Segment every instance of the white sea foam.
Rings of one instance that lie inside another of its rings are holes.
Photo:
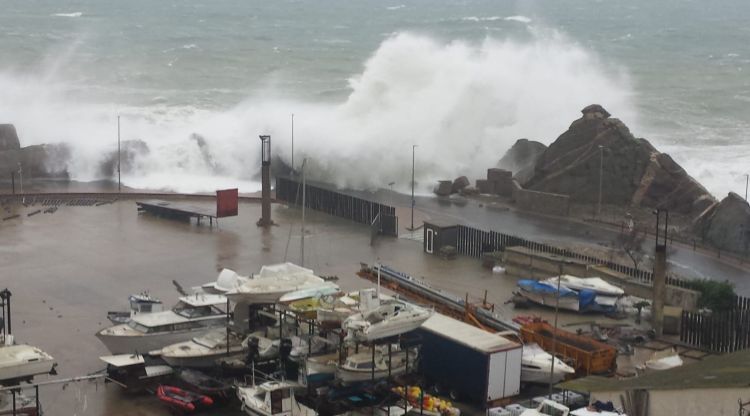
[[[502,20],[503,18],[499,16],[480,17],[474,16],[468,16],[470,17],[465,17],[461,19],[464,21],[482,22],[489,21],[495,21]]]
[[[195,44],[187,44],[182,46],[183,49],[194,49],[199,47]]]
[[[391,6],[386,7],[387,10],[398,10],[406,7],[402,3],[401,5]]]
[[[58,17],[68,17],[75,18],[80,17],[84,14],[81,12],[73,12],[69,13],[57,13],[53,14],[53,16]]]
[[[68,142],[75,153],[69,168],[74,178],[83,180],[98,179],[103,154],[112,151],[116,142],[116,115],[122,114],[122,140],[141,139],[148,143],[151,152],[123,175],[126,184],[140,187],[184,191],[209,191],[236,181],[242,191],[252,191],[257,184],[259,145],[258,134],[272,134],[273,152],[288,163],[290,159],[289,113],[295,113],[295,162],[298,166],[304,156],[309,158],[310,176],[357,188],[376,188],[395,181],[397,190],[409,188],[412,144],[419,145],[416,151],[417,181],[427,190],[435,180],[467,175],[472,178],[483,177],[515,140],[523,136],[551,143],[579,114],[579,110],[590,103],[600,103],[639,132],[627,77],[616,71],[608,70],[587,50],[559,35],[540,36],[531,42],[489,39],[476,43],[457,41],[446,43],[425,36],[403,33],[388,37],[365,63],[363,71],[350,79],[351,94],[340,103],[318,103],[273,99],[268,89],[224,111],[169,106],[156,101],[147,107],[129,107],[68,98],[69,85],[50,74],[0,73],[0,87],[5,99],[0,101],[0,113],[7,122],[15,122],[24,145],[48,142]],[[189,137],[194,133],[202,135],[208,145],[207,151]]]
[[[513,21],[527,24],[532,22],[532,19],[528,17],[520,15],[515,15],[517,16],[513,16],[505,17],[504,20],[509,21]]]

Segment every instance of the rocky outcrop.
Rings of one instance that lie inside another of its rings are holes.
[[[120,164],[121,172],[132,172],[136,168],[138,159],[150,154],[150,150],[147,144],[141,140],[128,140],[121,142],[120,148]],[[99,170],[102,176],[106,178],[116,178],[117,174],[118,155],[116,149],[107,153],[99,165]]]
[[[0,124],[0,152],[18,150],[20,150],[20,142],[14,125],[10,124]]]
[[[694,231],[703,241],[721,249],[744,253],[750,249],[750,205],[741,197],[735,193],[731,192],[721,202],[713,205],[697,218],[694,225]]]
[[[535,166],[539,158],[547,148],[544,144],[526,139],[519,139],[513,145],[498,162],[498,167],[513,172],[514,177],[522,184],[529,180],[533,175]]]
[[[601,190],[602,202],[606,204],[620,204],[667,209],[684,214],[697,215],[716,202],[706,189],[685,172],[669,155],[657,151],[647,140],[634,137],[626,125],[618,119],[610,118],[610,114],[599,105],[591,105],[582,110],[583,116],[577,120],[545,150],[536,163],[532,177],[523,184],[530,190],[569,195],[572,202],[598,202],[600,176],[602,184]]]
[[[9,178],[11,172],[18,174],[20,165],[24,179],[41,178],[69,178],[67,167],[71,157],[70,148],[64,144],[45,144],[20,147],[20,142],[15,127],[11,124],[0,124],[0,178],[4,180]]]
[[[464,188],[470,185],[470,183],[467,177],[465,176],[460,176],[453,181],[452,186],[452,190],[451,188],[452,193],[458,193]]]
[[[442,181],[438,181],[438,183],[433,189],[434,193],[439,196],[450,196],[452,192],[453,181],[444,180]]]

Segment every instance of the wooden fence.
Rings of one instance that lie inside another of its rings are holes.
[[[680,341],[708,351],[720,353],[732,352],[750,348],[750,310],[743,310],[737,309],[725,312],[716,312],[709,315],[685,311],[682,315],[680,334]]]

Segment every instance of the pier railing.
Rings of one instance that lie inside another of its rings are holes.
[[[305,207],[342,218],[348,219],[354,222],[371,226],[377,225],[379,234],[394,236],[398,236],[398,223],[394,207],[371,201],[341,192],[306,183],[305,188]],[[301,193],[302,193],[301,183],[294,179],[278,175],[276,179],[276,200],[285,202],[289,204],[300,205],[302,201]]]
[[[504,250],[505,247],[520,246],[535,252],[560,256],[577,260],[590,264],[601,265],[649,285],[653,284],[653,272],[636,268],[593,256],[557,247],[544,243],[537,242],[495,231],[487,231],[463,225],[458,225],[456,250],[460,254],[476,258],[480,258],[485,253]],[[688,289],[696,288],[692,281],[671,276],[667,276],[667,284]],[[742,310],[750,310],[750,297],[736,296],[736,308]]]

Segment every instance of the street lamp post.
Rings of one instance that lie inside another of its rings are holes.
[[[293,174],[295,170],[294,163],[294,115],[292,112],[291,117],[291,170]]]
[[[120,126],[120,117],[118,114],[117,119],[117,129],[118,151],[118,161],[117,165],[118,181],[118,193],[121,193],[121,149]]]
[[[745,200],[747,203],[748,193],[748,183],[750,180],[750,174],[745,174],[746,178],[746,185]]]
[[[415,148],[419,146],[415,144],[412,147],[412,169],[411,192],[411,231],[415,230],[414,229],[414,216],[415,198],[414,194],[415,180]]]
[[[600,156],[600,164],[599,187],[598,197],[597,214],[597,218],[599,218],[601,213],[602,195],[602,190],[603,168],[603,152],[604,146],[600,145],[599,144]]]

